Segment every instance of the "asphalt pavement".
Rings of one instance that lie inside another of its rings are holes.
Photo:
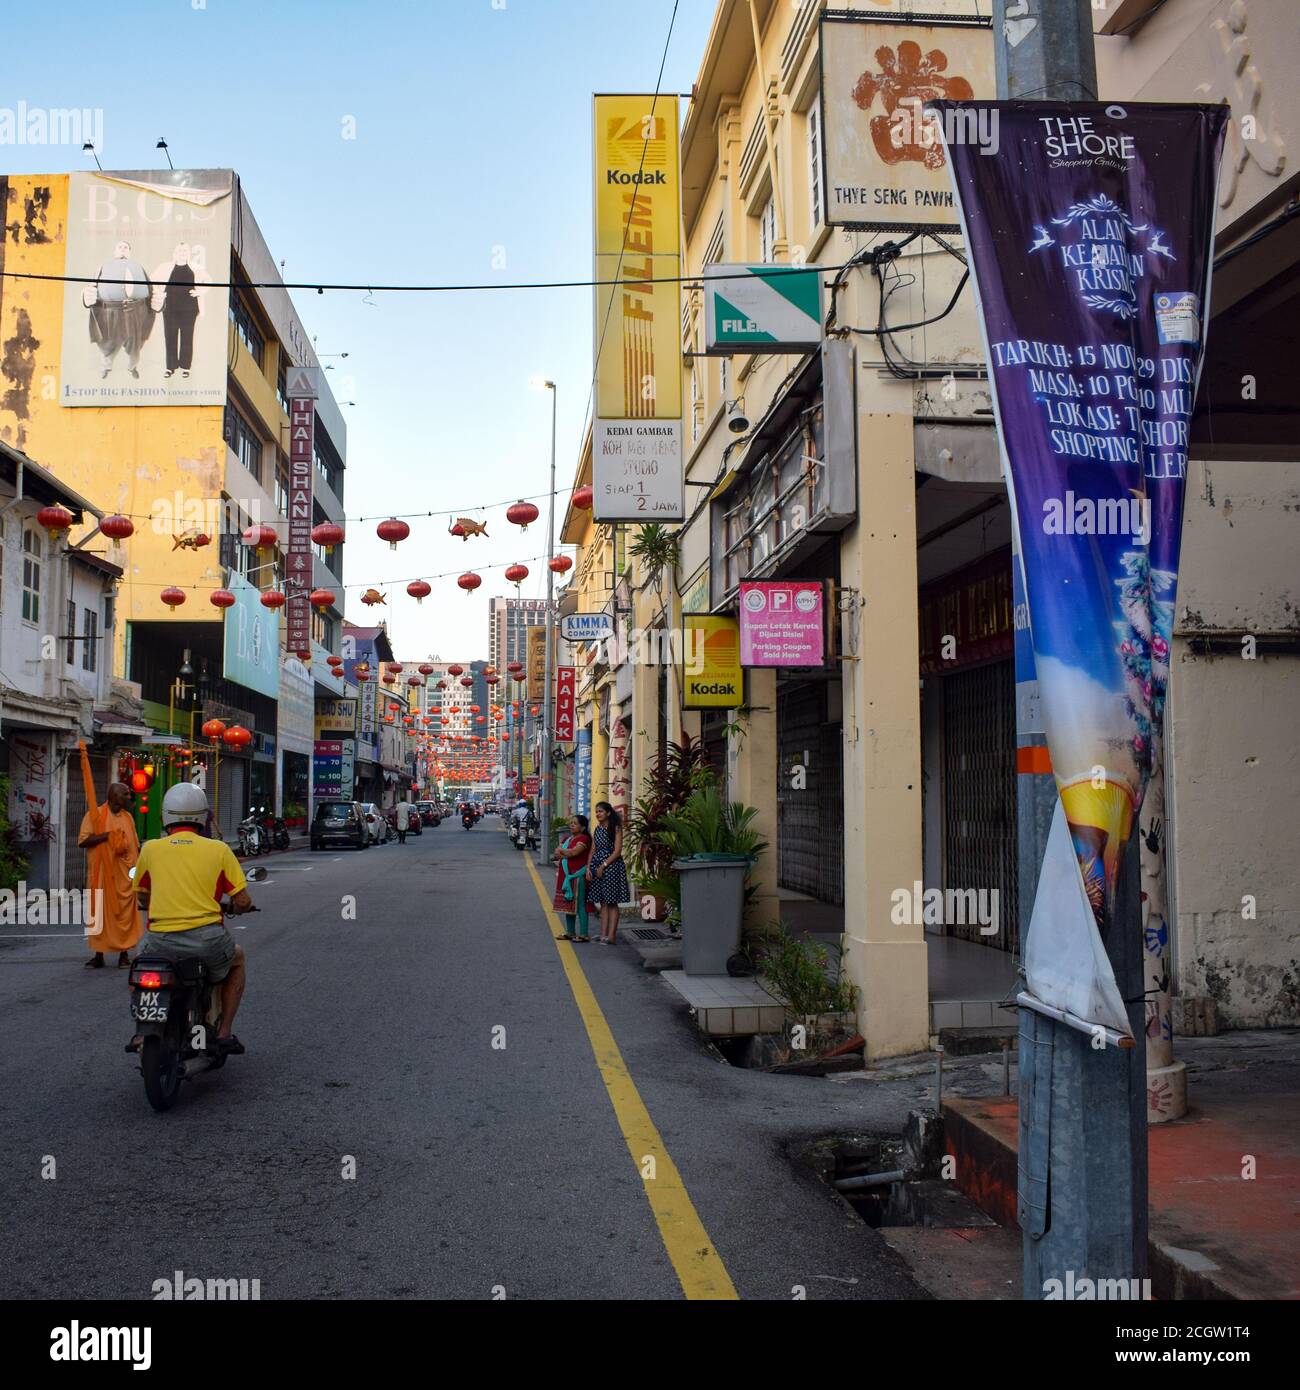
[[[148,1298],[160,1278],[257,1279],[264,1298],[676,1299],[701,1293],[682,1273],[682,1247],[703,1234],[723,1288],[743,1298],[878,1299],[925,1297],[896,1255],[803,1167],[794,1154],[826,1134],[896,1134],[908,1108],[899,1092],[729,1068],[699,1038],[682,1002],[627,948],[560,946],[523,858],[490,817],[467,833],[451,819],[400,846],[267,856],[270,878],[251,890],[262,911],[237,923],[248,958],[248,988],[236,1028],[249,1051],[185,1086],[178,1106],[162,1116],[148,1108],[135,1059],[121,1050],[131,1033],[124,971],[83,971],[84,945],[73,929],[0,928],[0,1163],[6,1195],[0,1297]],[[648,1126],[681,1184],[666,1200],[644,1167]]]

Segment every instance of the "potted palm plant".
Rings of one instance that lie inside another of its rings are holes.
[[[670,917],[679,906],[678,880],[672,869],[674,851],[659,840],[658,835],[665,827],[665,816],[681,808],[693,791],[715,781],[704,744],[687,736],[683,741],[669,743],[663,755],[656,755],[650,765],[643,791],[629,817],[627,829],[627,850],[645,920],[662,921]],[[645,913],[648,898],[651,913]]]

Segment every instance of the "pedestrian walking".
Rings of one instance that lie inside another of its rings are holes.
[[[601,944],[616,945],[620,905],[631,897],[625,864],[622,857],[623,838],[622,819],[609,802],[601,802],[594,808],[597,821],[588,873],[587,909],[597,908],[601,919]]]
[[[404,798],[397,803],[395,808],[396,816],[396,825],[399,843],[404,845],[410,825],[410,819],[413,808]]]
[[[568,821],[568,837],[556,849],[553,858],[557,865],[556,883],[553,905],[556,911],[564,916],[566,931],[556,938],[585,944],[589,940],[586,904],[586,867],[590,857],[592,843],[586,816],[575,815]]]

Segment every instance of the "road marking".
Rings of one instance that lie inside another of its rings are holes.
[[[657,1177],[642,1182],[666,1250],[687,1300],[737,1300],[738,1294],[691,1201],[681,1177],[635,1085],[606,1020],[570,943],[554,941],[610,1100],[637,1172],[641,1174],[644,1158],[653,1156]],[[523,858],[553,933],[564,930],[530,855]]]

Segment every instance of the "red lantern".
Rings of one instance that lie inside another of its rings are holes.
[[[327,521],[316,525],[311,531],[310,536],[313,543],[322,546],[327,554],[331,553],[334,547],[343,542],[345,535],[344,529],[336,523]]]
[[[472,572],[466,572],[459,577],[457,581],[458,586],[464,590],[468,596],[481,585],[482,581],[481,576]]]
[[[318,609],[323,611],[336,603],[336,596],[333,591],[323,588],[319,588],[312,591],[309,597],[310,604]]]
[[[275,547],[278,541],[277,533],[274,527],[268,524],[249,526],[242,534],[242,542],[246,547],[255,548],[260,551]]]
[[[262,593],[260,597],[261,604],[268,609],[278,609],[286,603],[286,595],[281,591],[272,589]]]
[[[505,579],[518,587],[529,574],[528,568],[522,564],[511,564],[504,572]]]
[[[426,581],[420,580],[415,580],[407,585],[407,590],[408,594],[416,599],[418,603],[422,603],[423,598],[427,596],[431,593],[431,587]]]
[[[519,525],[522,531],[527,529],[528,524],[536,520],[539,514],[538,508],[531,502],[520,500],[511,506],[507,512],[507,520],[514,524]]]
[[[211,741],[216,742],[221,740],[226,730],[226,726],[223,721],[214,718],[207,721],[202,725],[201,730],[203,736]]]
[[[486,683],[490,686],[495,686],[500,681],[500,677],[495,674],[490,674],[485,676]]]
[[[415,675],[413,675],[407,678],[407,685],[410,687],[419,687],[422,683],[419,677]]]
[[[380,523],[377,528],[377,534],[379,538],[388,541],[391,548],[395,550],[399,542],[407,538],[410,533],[410,528],[407,523],[396,518],[391,518]]]
[[[69,509],[57,504],[43,506],[36,514],[37,523],[47,531],[52,541],[58,541],[73,526],[74,518]]]
[[[327,664],[334,668],[343,664],[343,658],[336,654],[331,653],[326,658]]]
[[[210,604],[219,609],[229,608],[235,604],[236,598],[233,592],[223,588],[213,590],[209,597]]]
[[[547,563],[550,570],[558,574],[564,574],[572,567],[573,563],[572,559],[566,555],[561,554],[555,556]]]
[[[535,718],[539,716],[540,710],[538,706],[533,706],[530,710],[531,715]]]
[[[304,648],[295,652],[296,657],[305,664],[310,665],[313,658],[313,651],[309,648]]]
[[[447,667],[448,675],[455,677],[463,675],[464,668],[458,664],[452,664]]]
[[[573,492],[571,502],[574,508],[582,510],[589,510],[593,504],[593,488],[589,485],[584,485]]]
[[[154,780],[153,774],[144,769],[137,769],[131,774],[130,785],[132,790],[137,793],[147,792]]]
[[[370,678],[369,673],[359,671],[354,673],[354,679],[361,684],[367,682]]]
[[[460,683],[464,688],[471,688],[473,684],[473,679],[469,676],[465,676],[461,678]]]
[[[134,534],[134,523],[127,517],[116,513],[105,517],[100,524],[100,532],[110,539],[115,541],[127,539]]]
[[[382,678],[384,683],[391,686],[395,684],[397,676],[390,671],[384,674]]]
[[[507,667],[507,671],[513,676],[524,669],[522,663],[518,661],[511,661]]]
[[[432,664],[426,663],[422,663],[418,668],[420,674],[426,677],[434,673],[436,668]]]
[[[168,606],[173,613],[177,607],[185,603],[186,599],[186,594],[184,590],[175,586],[169,586],[161,591],[160,597],[162,602]]]
[[[222,736],[225,743],[229,746],[235,748],[245,748],[253,741],[253,734],[245,727],[235,724],[226,729]]]

